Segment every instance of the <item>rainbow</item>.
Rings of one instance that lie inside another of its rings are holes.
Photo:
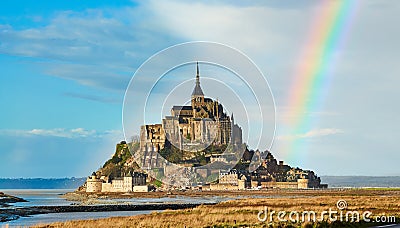
[[[311,26],[311,31],[306,42],[304,50],[300,57],[298,65],[294,73],[294,80],[289,91],[288,104],[292,116],[289,119],[288,124],[292,130],[291,135],[296,136],[300,136],[305,134],[311,130],[316,120],[311,118],[309,113],[318,111],[324,99],[325,93],[329,86],[329,82],[332,76],[331,72],[335,63],[335,59],[338,51],[343,44],[355,15],[357,0],[344,0],[342,1],[321,1],[322,6],[316,15]],[[300,137],[294,137],[289,144],[287,153],[288,159],[292,161],[302,154],[305,148],[303,148],[304,140]]]

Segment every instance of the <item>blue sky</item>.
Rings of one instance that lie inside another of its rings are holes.
[[[117,142],[123,140],[122,127],[122,105],[124,93],[133,74],[142,63],[153,54],[169,46],[188,41],[205,40],[223,43],[234,47],[244,52],[256,63],[267,78],[276,99],[277,111],[277,139],[272,149],[275,156],[292,165],[315,170],[320,175],[400,175],[397,167],[400,156],[398,152],[399,123],[398,90],[400,68],[398,62],[400,50],[400,33],[397,24],[400,7],[399,1],[360,1],[349,32],[343,46],[337,50],[338,59],[334,67],[332,80],[320,110],[311,110],[309,115],[318,120],[313,128],[301,137],[307,145],[307,151],[301,160],[291,160],[284,148],[288,141],[299,136],[291,135],[282,127],[293,112],[286,102],[294,78],[293,73],[313,18],[320,6],[312,1],[258,1],[245,1],[240,4],[233,4],[228,1],[207,1],[197,2],[175,1],[1,1],[0,6],[0,103],[1,110],[0,127],[0,177],[51,177],[84,176],[96,169],[113,154]],[[205,85],[204,90],[213,91],[213,87]]]

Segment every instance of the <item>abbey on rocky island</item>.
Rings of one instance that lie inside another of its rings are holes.
[[[141,125],[140,138],[140,149],[148,159],[158,156],[157,152],[164,148],[167,143],[175,146],[182,150],[186,150],[188,146],[192,147],[204,148],[208,145],[220,145],[225,144],[242,145],[242,130],[240,126],[235,124],[233,114],[229,115],[225,113],[222,104],[210,98],[206,98],[200,85],[200,77],[199,66],[197,62],[196,81],[195,86],[191,95],[191,106],[173,106],[171,110],[171,115],[164,118],[161,124]]]

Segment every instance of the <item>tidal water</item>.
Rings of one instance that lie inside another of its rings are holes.
[[[110,212],[81,212],[55,213],[34,215],[27,217],[20,217],[19,219],[7,222],[0,223],[0,227],[9,226],[11,227],[16,226],[31,226],[37,224],[46,224],[55,222],[59,222],[75,220],[105,218],[112,217],[129,216],[143,214],[148,214],[154,211],[112,211]],[[0,192],[19,197],[30,202],[25,202],[15,203],[10,206],[15,207],[44,206],[52,206],[71,205],[72,201],[68,201],[61,197],[62,194],[73,191],[72,189],[48,189],[50,190],[42,189],[7,189],[1,190],[0,188]],[[96,204],[105,204],[116,203],[127,204],[125,203],[134,204],[163,203],[208,203],[226,201],[234,198],[216,196],[202,197],[182,197],[151,198],[114,199],[111,200],[107,199],[100,199],[96,201]]]
[[[0,189],[0,191],[10,195],[20,197],[30,202],[22,202],[11,204],[16,207],[39,206],[50,206],[57,205],[55,206],[68,205],[72,203],[59,196],[69,192],[75,191],[71,189],[14,189],[3,189],[5,190]]]
[[[8,226],[10,227],[19,226],[17,227],[31,226],[39,224],[45,224],[57,222],[62,222],[76,220],[91,219],[95,219],[113,217],[131,216],[135,215],[146,214],[153,212],[154,211],[114,211],[110,212],[79,212],[59,213],[41,214],[35,215],[28,217],[22,217],[16,220],[10,221],[11,222],[0,223],[0,227]]]

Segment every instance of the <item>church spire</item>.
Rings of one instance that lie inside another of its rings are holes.
[[[200,81],[199,66],[197,61],[196,66],[196,82],[195,87],[193,91],[192,96],[204,96],[203,92],[200,86]]]
[[[196,86],[200,86],[200,79],[199,76],[200,78],[199,70],[199,66],[197,61],[196,66],[197,66],[196,77]]]

